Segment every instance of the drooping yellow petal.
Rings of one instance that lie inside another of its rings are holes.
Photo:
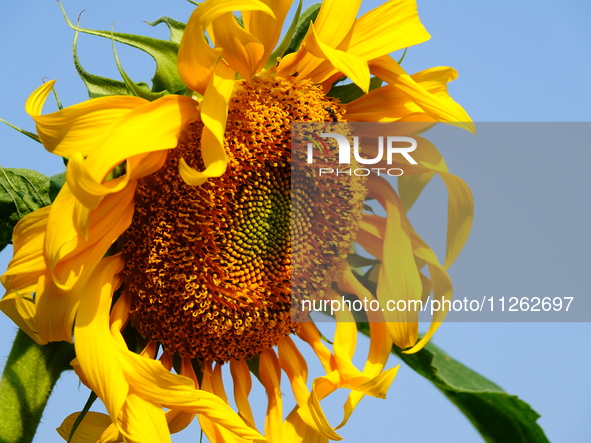
[[[397,62],[389,56],[383,56],[370,61],[370,69],[373,74],[395,87],[399,89],[436,121],[452,124],[474,132],[474,126],[465,110],[448,95],[443,93],[442,86],[438,86],[432,93],[404,71]],[[430,71],[429,75],[422,75],[417,78],[422,81],[429,77],[426,87],[433,88],[434,82],[443,85],[458,75],[450,68],[444,71],[439,68],[434,68],[439,81],[433,79],[434,73]]]
[[[307,387],[307,381],[308,371],[306,362],[304,358],[298,350],[293,340],[289,337],[285,337],[278,343],[278,356],[281,367],[288,377],[291,384],[295,399],[299,405],[305,405],[310,393]]]
[[[129,443],[143,443],[147,442],[154,443],[171,443],[171,438],[164,412],[159,405],[146,401],[137,395],[130,393],[127,397],[121,416],[121,431],[125,437],[125,441]]]
[[[181,158],[179,165],[179,172],[184,181],[189,185],[198,186],[204,183],[208,178],[221,176],[226,171],[227,163],[227,157],[224,144],[225,129],[229,102],[234,86],[234,71],[223,63],[219,63],[212,81],[205,93],[201,108],[201,116],[204,126],[201,138],[201,154],[205,167],[205,171],[198,171],[192,168]]]
[[[38,344],[42,345],[48,342],[39,334],[36,322],[36,306],[32,299],[26,298],[15,292],[8,292],[0,301],[0,310],[6,314],[13,322]]]
[[[250,442],[232,433],[228,430],[204,416],[200,414],[199,418],[199,422],[204,433],[212,443],[248,443]],[[218,393],[222,393],[222,399],[226,397],[225,392],[222,387],[220,391],[221,376],[221,372],[217,375],[215,375],[215,371],[212,371],[211,363],[204,363],[202,368],[203,372],[201,387],[203,391],[220,396]]]
[[[119,415],[128,397],[129,385],[125,377],[116,354],[113,350],[112,341],[109,329],[109,314],[112,296],[117,284],[115,275],[122,267],[124,263],[120,256],[113,256],[102,260],[92,276],[80,290],[84,295],[80,304],[74,329],[76,354],[79,366],[89,386],[101,399],[105,405],[114,423],[118,423]]]
[[[300,325],[300,329],[297,335],[311,347],[325,369],[326,373],[330,373],[336,369],[336,364],[334,360],[334,357],[330,351],[322,342],[320,334],[316,325],[312,322],[302,322]]]
[[[441,266],[437,257],[430,247],[414,232],[412,238],[414,255],[428,264],[433,294],[433,299],[441,303],[445,301],[451,301],[453,290],[451,280],[444,267]],[[441,309],[434,313],[430,326],[426,334],[410,349],[403,352],[407,353],[415,353],[422,349],[442,323],[447,313],[447,309]]]
[[[462,179],[448,172],[447,166],[437,148],[428,140],[422,137],[416,137],[419,146],[413,153],[418,164],[408,168],[408,172],[414,175],[406,175],[400,178],[400,196],[407,211],[418,196],[422,188],[429,180],[433,173],[438,173],[448,190],[448,200],[447,241],[444,268],[448,269],[455,260],[468,238],[473,220],[474,210],[473,196],[469,187]]]
[[[96,208],[103,197],[108,194],[119,191],[129,178],[124,177],[103,183],[108,173],[127,159],[137,155],[171,149],[177,146],[179,135],[185,125],[198,119],[197,102],[187,97],[175,95],[168,95],[152,102],[147,102],[131,111],[118,121],[111,129],[101,145],[84,159],[79,156],[74,158],[74,165],[68,166],[67,179],[72,191],[76,196],[87,208],[92,209]]]
[[[222,48],[211,48],[203,35],[213,21],[225,14],[238,10],[245,11],[249,10],[264,11],[273,17],[273,11],[265,4],[257,0],[205,0],[192,14],[187,24],[180,44],[177,63],[180,76],[185,84],[194,91],[204,95],[210,83],[215,68],[222,53]]]
[[[186,377],[170,373],[159,361],[143,357],[128,350],[122,337],[118,331],[118,325],[114,322],[110,330],[115,340],[114,345],[119,356],[119,363],[129,383],[137,394],[149,402],[171,409],[178,409],[201,415],[216,424],[226,429],[238,437],[254,440],[262,438],[258,432],[245,424],[231,408],[218,396],[204,390],[197,390],[193,381]]]
[[[273,16],[263,11],[245,11],[242,15],[245,29],[263,45],[264,49],[264,53],[261,58],[261,63],[260,67],[264,67],[271,53],[276,45],[281,34],[282,27],[286,16],[294,0],[261,0],[273,11]]]
[[[43,248],[47,226],[47,222],[51,207],[47,206],[28,214],[17,223],[13,231],[13,241],[14,255],[8,266],[7,270],[2,276],[0,280],[6,289],[18,290],[36,283],[38,278],[47,269],[43,252]]]
[[[305,360],[290,337],[286,337],[278,344],[278,350],[280,366],[287,375],[290,381],[294,395],[298,404],[297,412],[303,422],[311,429],[312,429],[320,435],[339,437],[333,430],[318,402],[314,402],[311,398],[312,394],[306,385],[307,381],[307,365]],[[337,371],[332,371],[333,376],[338,377]],[[309,409],[313,403],[314,410]]]
[[[280,443],[283,441],[282,436],[282,424],[283,420],[282,413],[282,396],[280,386],[280,369],[277,357],[272,349],[267,349],[260,355],[259,376],[262,383],[267,393],[268,401],[265,424],[265,437],[270,441]]]
[[[382,306],[386,306],[389,300],[399,301],[420,300],[422,293],[422,282],[415,262],[410,235],[410,227],[403,213],[403,209],[398,197],[393,189],[382,177],[371,177],[368,181],[369,195],[377,199],[387,212],[386,229],[384,239],[383,261],[379,273],[377,297]],[[408,309],[404,311],[398,310],[394,311],[386,310],[384,314],[389,323],[390,330],[393,341],[402,349],[412,346],[416,343],[418,336],[418,312]]]
[[[314,25],[318,32],[318,38],[327,45],[335,49],[348,34],[354,23],[362,0],[352,0],[345,3],[338,0],[325,0],[322,4]]]
[[[349,78],[365,92],[369,92],[370,72],[367,62],[358,56],[338,49],[334,49],[320,40],[316,31],[316,27],[311,24],[311,29],[303,45],[310,53],[319,58],[323,58],[329,61],[335,69],[339,71]],[[326,79],[326,76],[319,78],[312,73],[310,75],[315,83],[319,83]]]
[[[93,268],[104,255],[113,242],[125,231],[131,222],[133,214],[133,206],[134,188],[129,187],[120,193],[108,195],[102,201],[96,210],[89,212],[83,226],[79,226],[80,221],[78,212],[80,205],[66,183],[52,205],[48,220],[45,248],[48,266],[52,274],[53,281],[59,288],[67,290],[72,288],[84,272],[90,272]],[[87,231],[87,235],[80,231]]]
[[[100,145],[110,131],[110,128],[133,109],[146,103],[146,100],[137,97],[127,96],[114,96],[98,98],[80,103],[46,115],[41,114],[43,106],[56,81],[51,81],[44,84],[32,93],[26,103],[26,110],[36,122],[37,132],[44,146],[48,151],[60,156],[71,157],[74,153],[79,152],[83,155],[87,155]]]
[[[313,25],[317,33],[317,39],[329,48],[334,49],[344,44],[345,48],[348,40],[351,34],[351,30],[362,0],[355,0],[345,3],[344,5],[342,1],[334,0],[323,1],[318,15]],[[308,78],[314,76],[315,72],[325,60],[325,56],[319,57],[308,52],[308,49],[303,44],[298,51],[294,53],[286,55],[279,64],[278,71],[283,75],[287,77],[296,73],[300,76]],[[304,39],[306,41],[315,38],[310,35],[313,31],[308,28],[308,33]],[[330,75],[330,70],[327,75]]]
[[[387,85],[375,89],[346,105],[347,109],[347,117],[348,121],[357,122],[389,122],[402,120],[409,116],[414,115],[421,114],[426,121],[434,121],[432,117],[425,113],[422,108],[414,102],[402,91],[395,85]]]
[[[298,411],[301,417],[308,423],[305,418],[305,414],[310,413],[315,424],[315,428],[322,434],[332,440],[339,441],[342,439],[329,424],[320,405],[320,401],[333,392],[339,387],[340,379],[340,375],[337,371],[333,371],[325,376],[319,377],[314,380],[312,384],[312,390],[308,400],[307,409]]]
[[[302,419],[298,413],[298,409],[296,407],[287,417],[283,425],[283,436],[285,441],[292,443],[328,443],[328,438],[306,424]]]
[[[36,324],[40,336],[45,341],[64,341],[71,342],[73,325],[77,312],[80,293],[65,291],[57,287],[53,284],[51,279],[44,275],[39,278],[38,284],[36,290],[35,302],[36,308]]]
[[[249,425],[254,428],[256,428],[253,414],[248,400],[248,396],[251,390],[252,382],[250,372],[246,363],[242,360],[231,360],[230,365],[230,369],[234,384],[234,397],[240,417]]]
[[[245,79],[249,79],[255,74],[260,71],[266,62],[264,55],[265,49],[262,43],[255,37],[241,27],[232,13],[227,13],[216,19],[212,24],[212,33],[214,42],[217,47],[223,48],[222,56],[227,63]]]
[[[366,60],[370,60],[395,51],[424,42],[431,37],[419,20],[416,3],[414,0],[391,0],[372,10],[361,17],[355,22],[352,35],[347,49],[348,53],[354,54]]]
[[[112,426],[112,419],[107,415],[92,411],[88,411],[76,429],[72,439],[72,443],[115,443],[123,441],[120,437],[118,431],[110,435],[104,433]],[[56,430],[64,440],[68,441],[72,428],[80,413],[76,412],[68,416]]]

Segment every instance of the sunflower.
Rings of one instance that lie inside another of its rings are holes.
[[[441,322],[444,313],[436,315],[426,336],[418,340],[417,317],[369,313],[371,342],[365,366],[359,370],[352,362],[358,330],[346,313],[339,313],[333,343],[326,341],[312,321],[296,321],[291,315],[292,250],[309,248],[311,240],[333,247],[335,251],[308,269],[306,276],[325,300],[348,294],[360,300],[418,300],[432,292],[439,299],[451,297],[451,286],[446,270],[460,251],[470,228],[472,200],[467,186],[448,172],[439,152],[423,138],[415,154],[419,164],[404,169],[410,175],[400,182],[400,196],[383,177],[351,178],[346,185],[348,198],[313,197],[304,193],[295,205],[291,195],[291,122],[445,122],[472,129],[468,114],[447,94],[447,83],[457,77],[453,68],[439,67],[408,75],[389,54],[430,38],[418,18],[415,1],[392,0],[356,19],[360,2],[325,1],[297,48],[276,47],[292,0],[207,0],[195,9],[186,25],[178,53],[178,73],[191,94],[168,94],[151,101],[135,96],[105,96],[43,115],[42,108],[55,83],[47,82],[32,93],[26,104],[45,149],[68,160],[66,182],[53,204],[23,217],[14,230],[14,257],[1,280],[7,291],[0,306],[38,344],[64,340],[74,342],[77,358],[71,363],[81,380],[103,400],[109,415],[86,413],[72,441],[170,442],[170,434],[185,428],[196,415],[210,441],[322,441],[342,439],[335,430],[344,425],[364,395],[384,398],[398,368],[384,369],[393,343],[411,353],[421,349]],[[429,179],[437,172],[449,189],[448,246],[444,265],[411,227],[405,214]],[[382,263],[375,269],[376,295],[369,291],[345,260],[355,241]],[[340,388],[350,389],[341,423],[334,427],[327,419],[319,401]],[[248,400],[253,373],[267,392],[268,402],[264,426],[257,426]],[[326,371],[308,384],[308,369],[299,346],[309,346]],[[336,85],[345,76],[361,91],[354,100],[339,99]],[[291,410],[284,409],[280,383],[283,372],[290,382],[296,404]],[[222,377],[223,368],[229,366],[236,412],[230,405]],[[365,198],[375,199],[385,210],[385,217],[363,211]],[[315,229],[315,217],[332,221],[334,234]],[[59,433],[67,439],[78,413],[66,418]],[[290,231],[297,224],[303,243],[291,244]]]

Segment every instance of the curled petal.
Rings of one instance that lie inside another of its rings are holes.
[[[43,106],[56,81],[49,81],[33,92],[26,103],[26,110],[36,122],[38,134],[45,148],[50,152],[60,156],[70,157],[75,153],[79,152],[83,155],[87,155],[99,146],[109,133],[109,129],[132,110],[137,107],[147,103],[144,99],[128,96],[118,96],[102,97],[80,103],[46,115],[41,114]]]
[[[192,14],[183,33],[178,55],[178,69],[183,82],[191,89],[201,94],[205,94],[219,59],[223,52],[223,48],[211,48],[203,35],[210,25],[219,17],[237,10],[245,11],[250,10],[263,11],[273,16],[272,10],[263,2],[256,0],[205,0]]]
[[[208,178],[221,176],[226,171],[227,163],[227,157],[224,144],[225,132],[229,101],[234,87],[234,71],[221,62],[216,69],[215,74],[211,83],[206,90],[201,107],[201,119],[204,125],[201,141],[201,153],[205,167],[205,171],[198,171],[188,166],[183,158],[179,163],[179,172],[184,181],[189,185],[198,186],[206,182]]]

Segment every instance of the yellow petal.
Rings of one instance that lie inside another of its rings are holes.
[[[261,67],[264,67],[271,53],[275,47],[281,34],[282,27],[286,16],[294,0],[262,0],[272,10],[273,15],[267,13],[262,11],[244,11],[243,16],[244,26],[246,30],[260,42],[264,48],[264,53],[261,58]]]
[[[474,208],[473,196],[469,187],[462,179],[448,172],[447,166],[437,148],[428,140],[417,136],[418,147],[413,154],[418,164],[408,168],[409,174],[421,174],[419,175],[406,175],[400,178],[400,186],[401,198],[404,203],[404,207],[408,210],[424,186],[429,180],[433,173],[437,173],[443,181],[448,192],[447,246],[444,266],[447,270],[455,260],[468,238],[473,220]]]
[[[384,245],[396,245],[394,246],[385,246],[383,252],[383,261],[379,273],[377,296],[382,306],[386,306],[389,300],[420,300],[422,293],[422,284],[415,260],[412,248],[410,226],[404,215],[402,205],[397,195],[388,182],[380,177],[371,177],[368,184],[371,196],[377,199],[387,212],[386,229],[384,239]],[[418,336],[418,313],[410,310],[402,311],[392,311],[386,310],[384,314],[388,321],[393,341],[403,349],[414,345]]]
[[[305,360],[290,337],[286,337],[278,343],[278,356],[281,367],[288,377],[291,384],[295,399],[300,406],[304,406],[306,403],[310,394],[309,390],[306,386],[308,373],[307,365]]]
[[[170,435],[164,412],[161,407],[143,399],[133,393],[128,395],[123,409],[121,415],[121,431],[125,437],[125,441],[129,443],[143,443],[147,442],[154,443],[167,443],[171,442]]]
[[[259,40],[241,27],[232,13],[227,13],[216,19],[212,24],[212,35],[216,46],[223,48],[222,55],[225,61],[245,79],[249,79],[263,68],[266,62],[264,58],[265,48]]]
[[[283,434],[285,441],[292,443],[328,443],[328,438],[306,424],[302,419],[298,413],[297,408],[295,408],[288,416],[285,421],[283,427]]]
[[[110,128],[108,135],[100,146],[84,159],[79,156],[74,158],[73,166],[68,166],[67,180],[72,191],[85,206],[90,209],[96,208],[103,196],[120,190],[127,182],[127,175],[119,179],[103,182],[112,169],[126,160],[137,155],[171,149],[177,146],[180,131],[189,123],[198,119],[197,102],[187,97],[175,95],[168,95],[152,102],[147,102],[131,111]]]
[[[48,342],[39,334],[36,322],[36,307],[34,302],[29,298],[25,298],[14,292],[8,292],[0,301],[0,310],[13,320],[13,322],[38,344],[42,345]]]
[[[255,423],[254,419],[248,398],[252,385],[251,375],[247,365],[243,360],[231,360],[230,365],[230,369],[234,385],[234,397],[239,414],[242,419],[253,428],[255,428]]]
[[[311,25],[311,31],[308,35],[304,43],[305,48],[313,55],[320,58],[324,58],[330,62],[334,68],[342,73],[350,79],[365,92],[369,92],[370,72],[367,62],[358,56],[341,50],[331,48],[330,46],[320,40],[316,31],[315,25]],[[318,83],[322,82],[326,78],[317,78],[312,74],[308,74],[313,77],[313,81]]]
[[[433,68],[424,72],[417,77],[419,81],[424,82],[425,86],[420,85],[416,79],[410,76],[389,56],[382,56],[370,62],[370,71],[381,79],[389,83],[389,85],[399,89],[430,116],[436,121],[452,124],[474,132],[474,126],[465,110],[448,95],[442,93],[446,83],[458,75],[450,68]],[[439,85],[434,89],[435,84]]]
[[[13,239],[14,255],[8,266],[7,271],[2,275],[1,279],[2,283],[7,289],[19,291],[26,287],[36,283],[40,275],[45,272],[46,266],[43,248],[44,243],[48,217],[50,212],[51,206],[47,206],[31,213],[22,218],[16,225],[13,232]]]
[[[229,102],[234,86],[234,71],[221,62],[217,67],[212,81],[205,93],[201,108],[201,116],[204,126],[201,138],[201,153],[205,167],[205,171],[198,171],[188,166],[183,158],[179,163],[179,172],[184,181],[189,185],[198,186],[204,183],[208,178],[221,176],[226,171],[227,159],[224,143],[224,136]]]
[[[329,424],[320,405],[321,400],[336,390],[339,386],[340,376],[336,370],[325,376],[316,378],[312,384],[312,391],[308,401],[307,410],[301,409],[298,412],[304,421],[308,424],[305,414],[310,413],[316,426],[315,427],[320,433],[332,440],[338,441],[342,439]]]
[[[110,128],[133,109],[146,103],[146,100],[137,97],[121,96],[101,97],[68,107],[53,113],[41,115],[43,106],[56,81],[51,81],[44,84],[31,94],[26,103],[26,110],[36,122],[37,132],[44,146],[48,151],[61,156],[70,157],[77,152],[86,155],[94,150],[106,138]]]
[[[413,101],[402,91],[396,86],[387,85],[375,89],[346,105],[347,109],[347,117],[348,121],[361,122],[389,122],[402,120],[410,115],[417,114],[422,114],[426,116],[425,120],[434,121],[429,115],[426,115],[422,108]]]
[[[306,385],[307,381],[307,366],[305,360],[290,337],[285,337],[278,345],[279,360],[281,367],[287,375],[290,381],[294,395],[298,404],[298,414],[308,427],[322,434],[326,430],[332,434],[332,429],[325,415],[323,410],[319,408],[314,412],[310,410],[309,402],[312,394]]]
[[[326,373],[330,373],[336,369],[336,364],[333,355],[327,347],[323,344],[318,330],[314,323],[310,321],[311,322],[304,322],[300,323],[300,329],[297,334],[301,339],[310,345],[326,371]]]
[[[451,301],[453,290],[451,280],[444,267],[441,266],[437,257],[430,247],[415,233],[412,235],[414,255],[428,264],[434,300],[438,300],[440,303],[444,301]],[[434,314],[429,328],[427,332],[416,345],[403,352],[408,353],[414,353],[421,350],[441,324],[447,314],[447,310],[439,310]]]
[[[66,183],[51,207],[47,229],[45,249],[49,268],[52,273],[53,281],[59,288],[66,290],[72,288],[84,272],[91,272],[93,268],[104,255],[113,242],[125,231],[131,222],[133,214],[133,206],[134,188],[130,187],[119,193],[106,196],[101,202],[97,209],[88,213],[84,226],[80,226],[79,213],[80,205]],[[80,229],[88,232],[85,239]]]
[[[415,0],[390,0],[359,18],[355,23],[347,52],[358,56],[367,61],[395,51],[424,42],[431,37],[419,20]]]
[[[84,377],[89,386],[102,400],[115,424],[128,396],[129,385],[125,377],[116,352],[114,352],[111,335],[109,329],[109,314],[113,294],[116,288],[115,274],[123,267],[123,259],[119,256],[113,256],[102,260],[92,276],[80,290],[84,295],[81,300],[74,329],[76,354],[80,370],[84,373]]]
[[[334,48],[338,46],[348,34],[354,23],[362,0],[352,0],[345,3],[338,0],[327,0],[322,2],[322,6],[314,23],[314,26],[318,33],[318,38],[327,45]]]
[[[119,357],[119,363],[129,383],[140,396],[148,401],[170,409],[178,409],[202,415],[213,422],[227,429],[238,436],[247,439],[262,439],[258,432],[246,425],[230,407],[218,396],[202,390],[195,389],[193,381],[186,377],[170,373],[163,366],[159,361],[154,360],[140,356],[126,349],[123,340],[119,333],[117,346]],[[111,332],[115,333],[113,326]]]
[[[180,76],[185,84],[194,91],[204,94],[209,84],[218,60],[222,53],[222,48],[211,48],[205,38],[204,33],[213,21],[225,14],[238,10],[245,11],[250,10],[263,11],[273,16],[272,10],[262,2],[255,0],[206,0],[193,12],[187,24],[180,44],[177,63]]]
[[[194,418],[195,414],[188,412],[180,410],[168,410],[165,414],[168,425],[169,430],[170,434],[179,432],[183,430],[190,425]]]
[[[46,341],[72,341],[72,332],[74,320],[76,316],[80,293],[65,291],[55,286],[49,277],[43,276],[39,278],[36,290],[35,302],[36,308],[36,324],[41,338]]]
[[[282,436],[282,424],[283,420],[282,411],[282,396],[280,386],[280,369],[277,357],[272,349],[267,349],[260,354],[259,377],[267,393],[268,401],[265,424],[265,437],[270,441],[280,443],[283,441]]]
[[[115,443],[123,441],[119,437],[118,433],[110,435],[103,435],[112,424],[111,418],[107,415],[96,412],[90,411],[85,414],[83,419],[77,427],[72,439],[72,443]],[[76,412],[68,416],[62,423],[60,427],[56,429],[62,438],[67,441],[74,424],[80,413]]]
[[[250,442],[238,436],[202,415],[199,415],[199,422],[204,433],[212,443],[247,443]],[[203,367],[203,372],[201,388],[208,393],[213,393],[217,395],[215,391],[217,389],[219,392],[219,387],[214,389],[214,385],[220,383],[213,380],[215,377],[212,372],[211,363],[205,363]]]
[[[336,48],[341,46],[345,49],[351,34],[351,31],[362,0],[354,0],[344,3],[338,0],[327,0],[323,1],[318,15],[313,25],[317,34],[317,39],[330,48]],[[322,65],[326,57],[313,55],[309,53],[309,49],[302,44],[299,50],[295,53],[289,54],[282,59],[278,67],[278,71],[286,77],[294,74],[297,72],[299,76],[309,78],[313,76],[317,70],[324,71]],[[313,40],[314,38],[311,34],[313,31],[309,29],[304,41]],[[331,69],[322,76],[325,78],[335,70]]]

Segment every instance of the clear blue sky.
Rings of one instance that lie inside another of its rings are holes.
[[[457,296],[497,290],[510,294],[539,296],[570,295],[589,296],[588,282],[590,213],[586,191],[591,183],[586,169],[591,160],[588,143],[539,149],[524,144],[523,149],[458,149],[441,147],[451,170],[468,181],[476,197],[476,216],[472,236],[452,270]],[[461,75],[450,87],[452,95],[467,109],[475,121],[520,122],[591,121],[590,60],[585,51],[591,41],[591,5],[586,0],[473,2],[468,0],[432,1],[418,0],[421,17],[433,39],[409,50],[403,66],[411,72],[442,64],[455,67]],[[588,409],[591,387],[588,376],[591,324],[507,323],[449,323],[440,328],[433,341],[452,355],[531,404],[543,416],[540,422],[553,442],[583,442],[591,433]],[[69,105],[85,100],[85,88],[76,75],[71,59],[72,32],[66,25],[56,2],[45,0],[24,0],[0,3],[2,54],[0,116],[22,127],[34,128],[22,107],[28,95],[46,78],[55,78],[62,103]],[[470,423],[437,390],[403,365],[385,401],[365,399],[341,434],[350,441],[390,442],[480,441]],[[143,0],[114,1],[64,0],[64,5],[73,20],[84,8],[83,27],[114,30],[166,38],[165,28],[151,28],[142,22],[166,15],[186,21],[193,6],[184,0],[161,1]],[[5,127],[0,127],[0,162],[1,166],[32,168],[49,175],[62,171],[61,160],[44,153],[40,146]],[[49,443],[62,441],[54,430],[65,416],[81,409],[89,392],[71,375],[59,381],[56,394],[50,402],[36,441]],[[117,77],[109,41],[81,35],[80,50],[83,65],[92,73]],[[149,81],[152,67],[150,57],[120,46],[118,53],[129,75],[136,81]],[[441,232],[441,216],[427,215],[431,201],[444,194],[434,185],[422,207],[416,208],[417,228],[428,239]],[[8,352],[16,328],[4,317],[0,317],[0,362]],[[177,442],[198,442],[196,425],[173,439]],[[329,414],[336,423],[342,411],[334,404]],[[0,269],[5,269],[11,254],[0,253]],[[362,8],[368,10],[381,2],[367,1]],[[255,400],[254,409],[264,409],[264,403]]]

